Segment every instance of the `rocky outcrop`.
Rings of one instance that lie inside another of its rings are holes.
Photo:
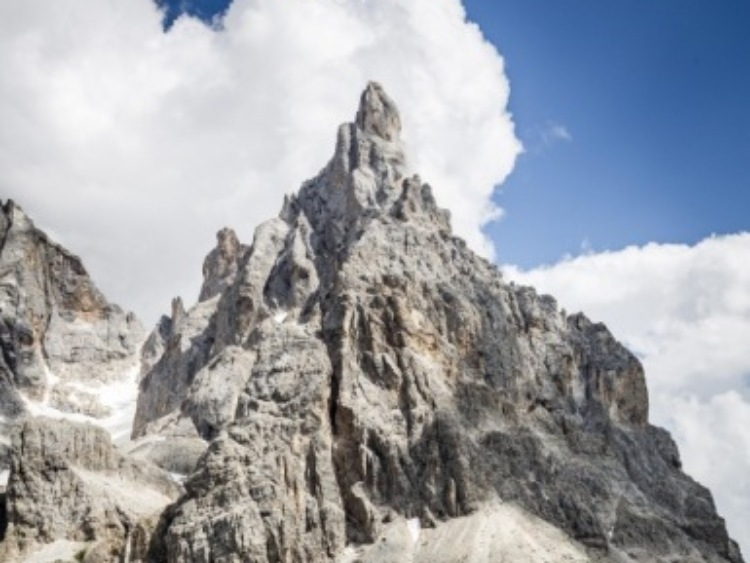
[[[141,353],[141,386],[132,434],[134,439],[147,434],[149,424],[154,428],[154,421],[166,417],[158,427],[163,434],[166,424],[172,428],[183,398],[187,395],[187,388],[193,380],[198,369],[206,364],[214,344],[217,308],[220,295],[234,284],[241,264],[245,261],[249,248],[240,243],[233,229],[225,228],[217,232],[217,245],[204,260],[203,271],[203,281],[198,304],[186,312],[182,299],[178,297],[173,300],[171,316],[162,318],[147,339]]]
[[[358,111],[355,119],[356,127],[365,134],[373,137],[383,139],[389,142],[398,141],[401,133],[401,122],[398,109],[379,84],[370,82],[362,95]]]
[[[207,363],[213,346],[215,319],[218,295],[199,303],[186,313],[180,297],[173,300],[171,317],[163,319],[149,337],[143,351],[142,364],[148,370],[142,375],[131,437],[138,438],[158,428],[162,434],[167,426],[175,427],[174,418],[179,419],[181,405],[198,370]],[[161,355],[156,359],[155,353],[161,350]]]
[[[136,357],[144,332],[136,318],[107,301],[90,279],[80,259],[49,239],[13,201],[0,205],[0,398],[0,416],[15,418],[27,410],[22,395],[32,405],[40,405],[69,413],[77,413],[100,417],[110,415],[106,405],[99,402],[96,391],[103,384],[121,379]]]
[[[204,262],[203,269],[204,282],[199,297],[199,301],[205,301],[221,293],[233,283],[248,247],[241,244],[234,231],[227,227],[217,233],[217,247],[209,253]]]
[[[529,560],[660,561],[743,561],[707,491],[681,471],[678,450],[666,432],[648,424],[648,394],[641,364],[605,328],[580,315],[567,316],[551,297],[505,282],[495,267],[472,253],[450,230],[448,213],[437,206],[429,186],[406,172],[398,110],[379,85],[371,84],[363,94],[355,122],[339,128],[335,154],[326,167],[285,202],[280,216],[258,227],[251,249],[238,254],[237,269],[209,266],[207,272],[231,272],[223,289],[183,314],[173,314],[163,353],[142,380],[134,435],[147,436],[188,428],[211,444],[185,483],[186,494],[163,514],[149,557],[156,561],[353,561],[394,561],[394,553],[410,553],[408,560],[447,560],[447,552],[485,562],[521,554]],[[507,524],[512,529],[536,531],[542,544],[525,539],[515,548],[494,533],[487,537],[467,532],[478,526],[486,530]],[[405,530],[430,528],[405,552]]]
[[[173,300],[171,316],[164,316],[146,340],[141,353],[141,382],[131,437],[137,440],[128,450],[175,473],[184,474],[191,472],[198,458],[206,449],[205,437],[198,433],[189,415],[193,408],[183,408],[182,401],[190,394],[187,389],[196,378],[197,371],[206,364],[211,355],[215,340],[216,314],[220,295],[233,284],[249,249],[240,243],[233,230],[226,228],[217,233],[217,246],[206,257],[203,267],[203,283],[198,304],[186,312],[182,299],[178,297]],[[216,425],[227,421],[227,415],[221,413],[231,406],[231,396],[239,387],[237,382],[220,380],[205,381],[209,373],[201,375],[203,383],[193,398],[201,404],[211,405],[206,413],[208,419],[216,418]],[[169,437],[168,441],[147,439],[147,435]],[[230,372],[236,374],[240,366],[234,369],[230,366]]]
[[[166,473],[147,463],[134,461],[119,454],[112,445],[106,431],[92,425],[40,418],[26,420],[14,437],[11,472],[7,493],[7,514],[8,526],[0,553],[2,561],[14,561],[45,545],[61,540],[77,542],[83,545],[88,553],[84,561],[120,561],[126,551],[132,553],[130,542],[145,530],[152,530],[162,510],[180,494],[180,489]]]

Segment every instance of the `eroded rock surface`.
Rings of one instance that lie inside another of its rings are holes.
[[[235,281],[238,270],[249,247],[241,244],[234,231],[227,227],[217,233],[217,247],[209,253],[204,262],[203,268],[204,282],[198,301],[205,301],[219,294]]]
[[[99,401],[97,392],[102,385],[121,380],[137,356],[144,333],[139,321],[131,314],[108,302],[90,279],[80,259],[48,238],[13,201],[0,205],[0,385],[0,416],[12,419],[18,417],[28,410],[29,405],[53,408],[66,413],[78,413],[100,418],[110,414],[106,406]]]
[[[86,561],[120,561],[137,530],[147,528],[150,533],[164,508],[180,495],[181,489],[167,474],[153,465],[124,457],[113,447],[107,431],[92,425],[37,417],[25,421],[14,437],[6,502],[8,526],[0,551],[0,559],[7,561],[21,560],[24,556],[45,545],[62,540],[84,544],[91,553]]]
[[[566,316],[551,297],[505,282],[495,267],[474,254],[451,233],[448,213],[437,206],[429,186],[407,172],[396,106],[378,85],[371,84],[363,95],[355,122],[340,127],[334,156],[322,172],[285,201],[279,217],[259,226],[249,251],[212,254],[207,280],[228,271],[227,282],[190,310],[173,312],[162,353],[142,380],[134,436],[193,432],[211,444],[185,485],[187,493],[163,515],[149,555],[156,561],[348,561],[352,553],[364,553],[367,561],[395,561],[366,546],[377,539],[386,555],[404,540],[399,521],[437,530],[412,554],[416,562],[441,551],[440,546],[471,540],[454,518],[475,518],[482,526],[500,517],[482,512],[499,503],[525,515],[517,523],[541,520],[558,531],[544,534],[544,557],[553,561],[555,537],[566,538],[559,549],[574,560],[742,562],[737,546],[729,538],[709,492],[682,472],[677,448],[666,432],[648,424],[648,394],[641,364],[605,328],[581,315]],[[477,561],[500,561],[510,547],[495,539],[466,548],[465,557],[483,550]]]

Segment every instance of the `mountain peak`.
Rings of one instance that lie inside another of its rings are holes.
[[[223,229],[204,264],[204,299],[187,310],[175,300],[171,319],[161,321],[146,345],[133,428],[134,452],[185,478],[185,493],[156,518],[132,522],[107,536],[96,528],[94,540],[132,561],[182,561],[333,562],[567,560],[588,563],[693,561],[743,563],[707,490],[682,473],[679,451],[667,432],[648,423],[648,391],[642,365],[606,328],[580,314],[568,316],[552,297],[504,281],[499,271],[451,234],[447,213],[439,209],[429,185],[406,169],[397,108],[379,85],[371,82],[364,91],[355,122],[339,126],[335,154],[319,174],[286,200],[281,215],[258,226],[251,246],[243,247],[232,230]],[[54,506],[56,491],[85,486],[62,471],[49,472],[34,448],[20,448],[17,439],[7,498],[25,501],[9,503],[10,541],[19,545],[65,518],[62,511],[24,513],[30,483],[57,480],[43,489],[41,506]],[[117,476],[109,464],[91,479],[93,486]],[[85,499],[79,504],[92,515],[103,504]],[[69,456],[73,468],[86,456]],[[55,537],[80,537],[65,529]]]
[[[356,118],[356,125],[364,132],[392,142],[399,140],[401,129],[401,122],[398,108],[379,83],[375,82],[369,82],[360,99],[360,103]]]

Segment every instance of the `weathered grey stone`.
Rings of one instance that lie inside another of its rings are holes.
[[[356,121],[340,127],[334,156],[322,172],[285,201],[280,217],[260,226],[231,283],[175,320],[163,354],[143,380],[135,435],[167,433],[188,422],[211,445],[186,483],[187,494],[165,512],[149,549],[153,561],[237,562],[250,561],[389,561],[408,551],[405,561],[499,560],[666,561],[743,561],[707,491],[682,473],[677,449],[666,432],[648,424],[648,393],[641,364],[600,324],[560,311],[554,299],[505,282],[495,267],[477,256],[451,234],[448,214],[437,207],[429,187],[406,170],[397,109],[379,86],[371,84],[363,94]],[[510,547],[505,540],[469,533],[476,527],[491,529],[504,524],[539,531],[544,549],[531,541]],[[406,551],[406,520],[435,529]]]
[[[401,130],[400,116],[397,107],[379,84],[370,82],[361,96],[360,105],[355,121],[358,128],[367,134],[382,138],[388,141],[394,141],[399,138]]]
[[[153,357],[142,356],[141,366],[151,367],[141,378],[132,435],[134,439],[145,434],[147,425],[178,411],[196,374],[207,362],[213,346],[215,318],[218,295],[210,299],[199,303],[188,312],[184,311],[181,299],[174,299],[172,317],[168,322],[162,321],[149,338],[149,352],[163,348],[162,356],[155,362]]]
[[[199,301],[205,301],[219,294],[225,289],[232,284],[237,274],[239,266],[248,248],[240,243],[234,231],[228,228],[224,228],[217,233],[217,247],[209,253],[204,262],[203,269],[204,282],[200,293]]]
[[[68,412],[83,413],[99,416],[107,413],[92,394],[82,402],[75,399],[71,382],[79,389],[121,379],[136,357],[144,331],[133,315],[108,302],[91,281],[80,259],[49,239],[13,201],[0,205],[0,351],[0,416],[15,418],[25,412],[20,393],[33,402],[47,403],[54,393],[56,407]]]
[[[206,455],[199,461],[197,470],[186,481],[187,496],[169,513],[159,550],[170,561],[250,561],[271,559],[309,561],[328,560],[344,547],[344,516],[330,456],[331,435],[326,414],[328,406],[331,368],[322,342],[311,335],[306,328],[288,325],[277,338],[267,338],[259,342],[255,363],[237,408],[237,416],[244,422],[233,426],[213,441]]]
[[[141,386],[132,434],[134,438],[145,435],[150,424],[180,410],[182,400],[196,375],[212,353],[216,339],[219,299],[223,292],[232,286],[249,251],[248,247],[240,243],[232,229],[224,228],[217,235],[217,247],[211,251],[204,261],[203,272],[204,280],[197,305],[186,312],[181,297],[173,299],[171,317],[163,317],[146,340],[141,353]],[[211,393],[211,385],[206,392]]]
[[[136,459],[144,459],[182,479],[193,472],[199,459],[206,452],[208,445],[206,441],[196,436],[182,435],[174,431],[174,427],[170,425],[167,429],[161,430],[164,435],[152,435],[131,442],[122,447],[122,452]]]
[[[172,318],[163,314],[155,327],[146,339],[141,349],[141,361],[140,372],[141,376],[147,374],[161,357],[165,350],[166,345],[172,333]]]
[[[97,542],[113,559],[100,558],[91,560],[119,560],[132,532],[142,519],[159,513],[181,493],[180,488],[165,472],[146,462],[132,460],[120,455],[111,444],[107,432],[92,425],[40,418],[32,418],[23,423],[13,440],[11,473],[7,493],[7,517],[9,525],[0,553],[4,561],[12,561],[40,545],[63,539],[81,542]]]

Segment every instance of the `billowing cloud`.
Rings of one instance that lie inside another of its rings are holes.
[[[511,267],[505,270],[510,278],[556,296],[561,305],[570,311],[583,310],[594,320],[604,321],[619,339],[642,358],[650,391],[652,421],[672,431],[680,447],[686,471],[713,491],[720,513],[726,518],[731,533],[742,545],[744,554],[750,553],[750,448],[750,370],[750,260],[750,233],[706,239],[695,246],[656,244],[568,259],[555,265],[524,272]]]
[[[520,149],[506,108],[509,92],[501,57],[469,21],[459,0],[350,0],[234,0],[219,33],[191,18],[180,18],[168,34],[161,32],[161,17],[151,0],[71,0],[64,2],[29,1],[0,3],[0,178],[0,196],[15,198],[35,219],[37,223],[81,255],[106,293],[152,322],[175,293],[191,299],[198,291],[202,258],[213,245],[214,233],[225,224],[235,227],[243,240],[250,241],[255,225],[278,212],[283,193],[294,191],[303,180],[316,174],[332,153],[337,125],[354,117],[359,94],[369,79],[380,81],[401,107],[412,169],[433,185],[441,204],[451,209],[455,230],[486,256],[492,253],[491,243],[481,233],[481,225],[499,213],[490,200],[494,188],[509,172]]]

